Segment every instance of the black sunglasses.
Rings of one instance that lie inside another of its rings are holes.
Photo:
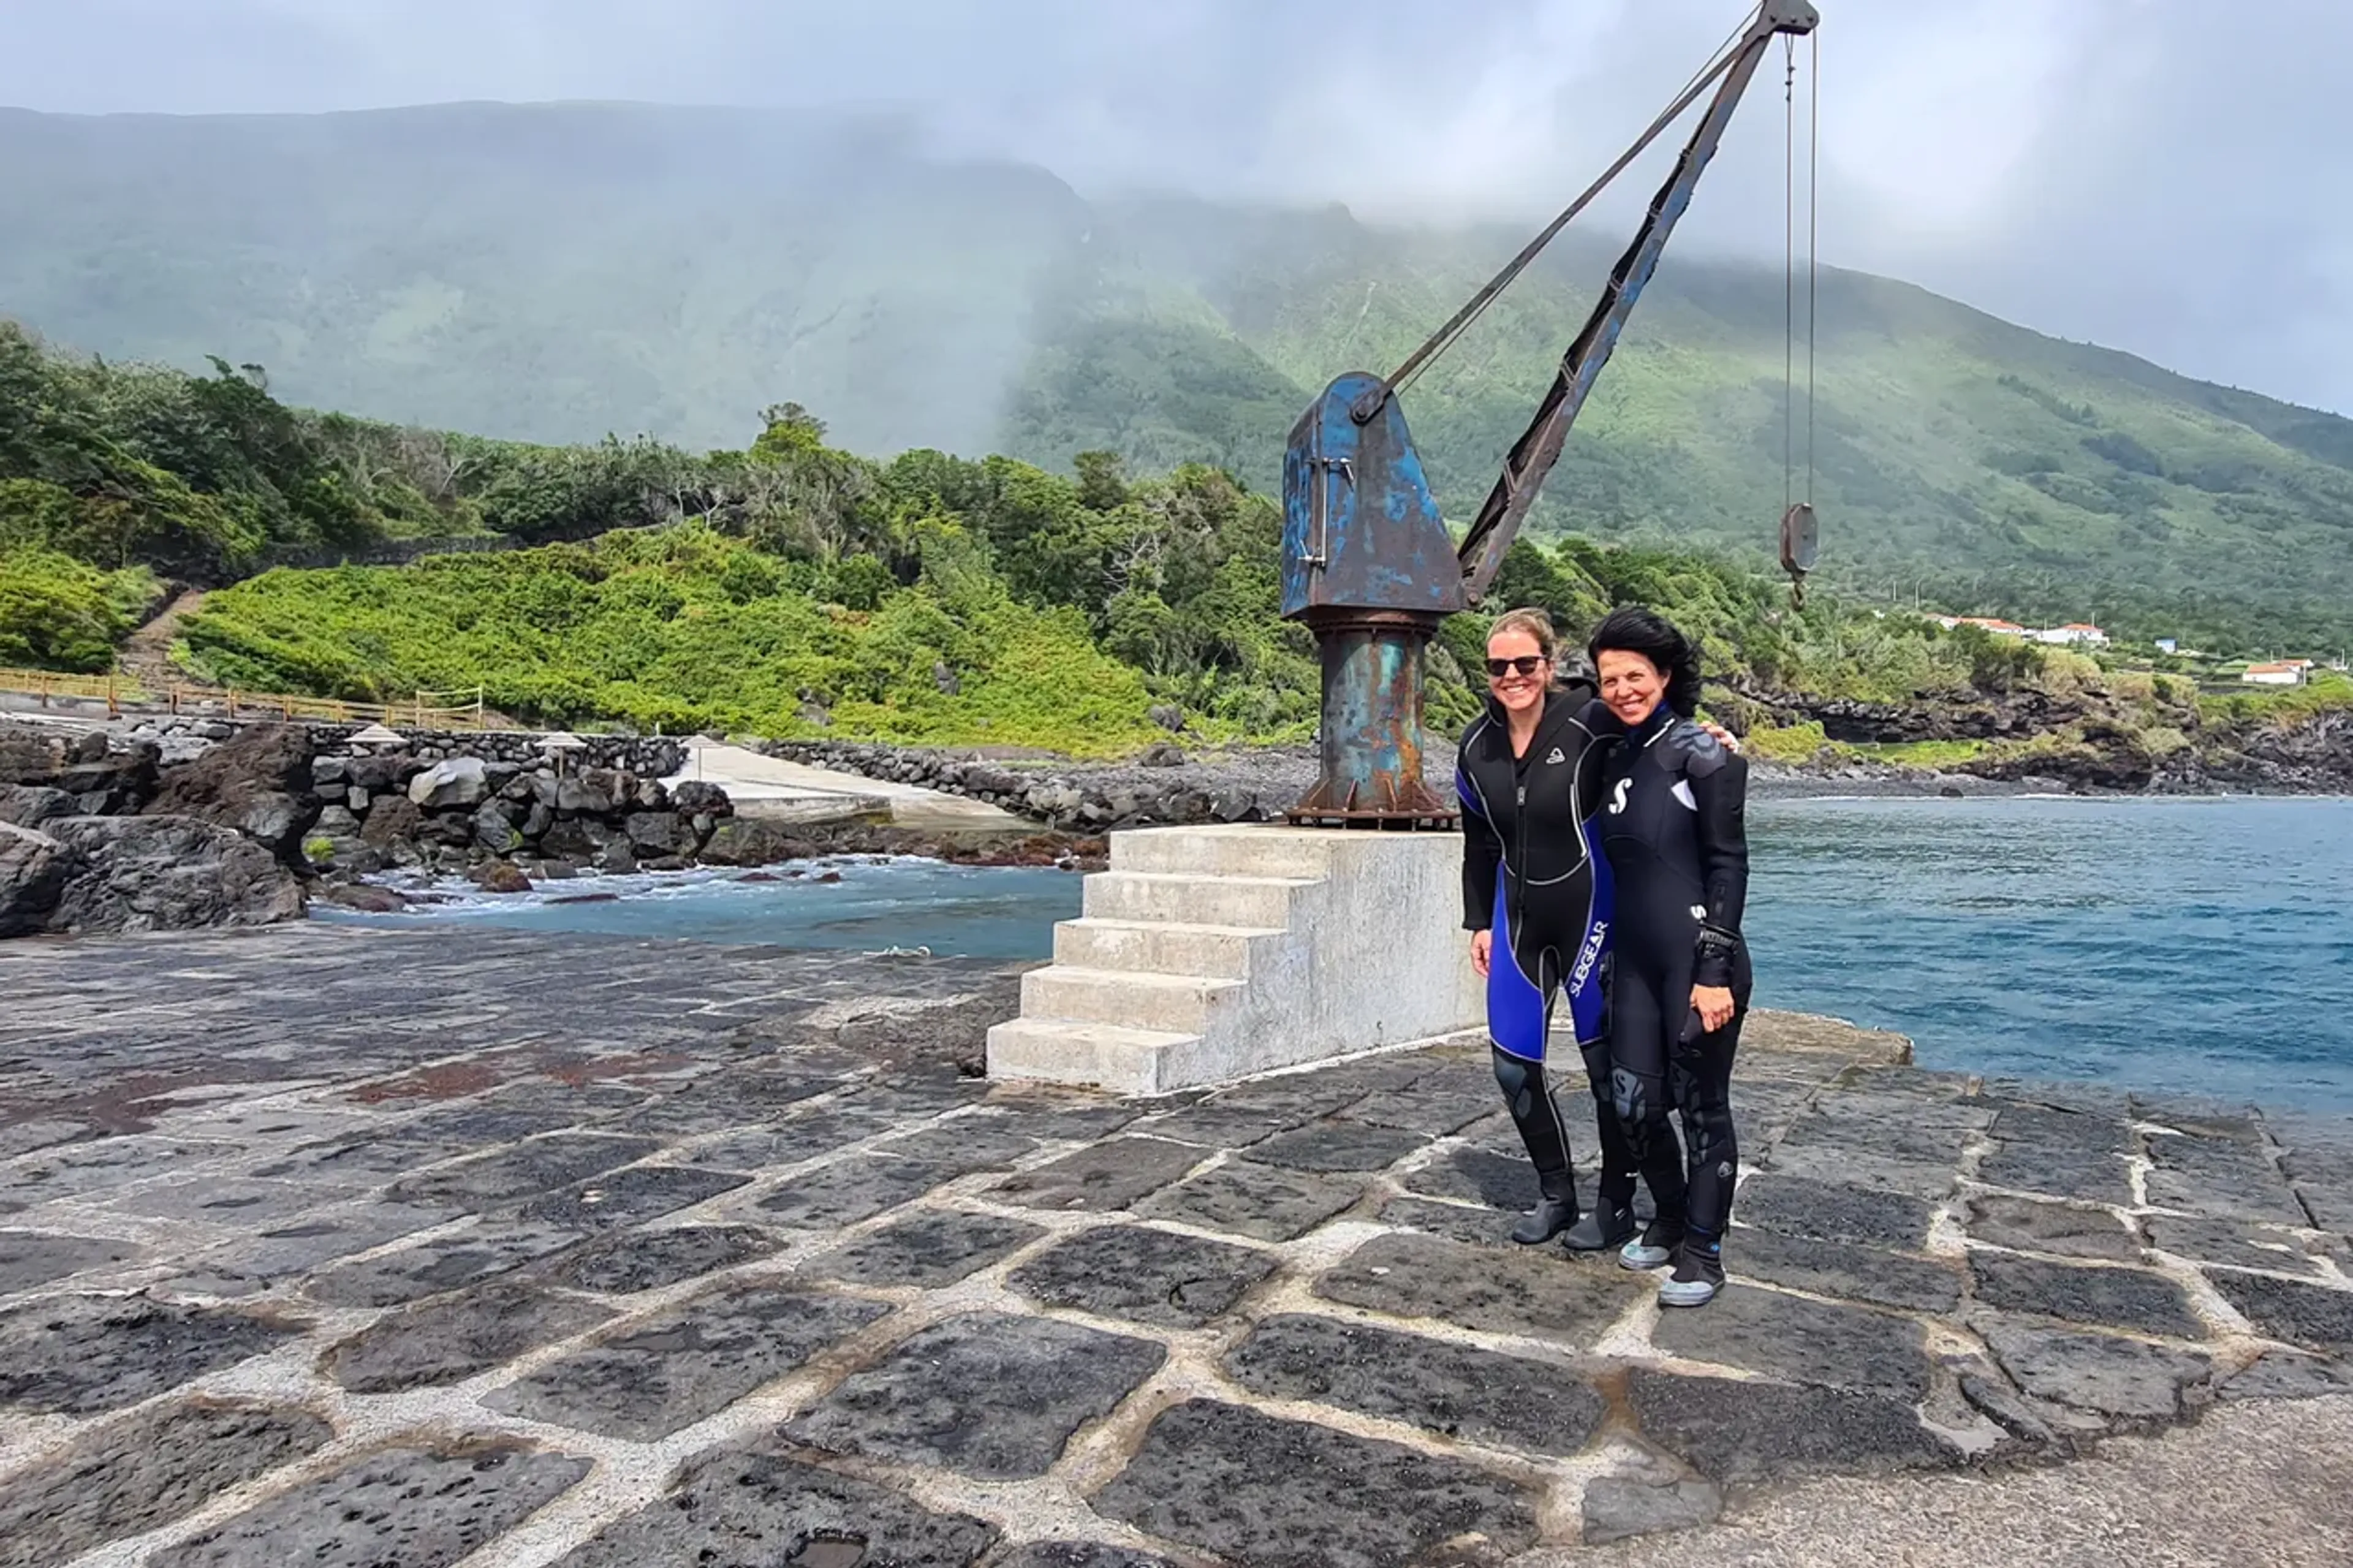
[[[1500,679],[1510,673],[1515,673],[1523,677],[1532,677],[1546,661],[1543,656],[1521,656],[1511,658],[1488,658],[1484,663],[1490,678]]]

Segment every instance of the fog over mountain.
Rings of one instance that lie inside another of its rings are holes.
[[[1649,117],[1737,17],[1723,0],[1362,0],[1344,12],[1250,0],[1176,0],[1146,6],[1067,0],[77,0],[70,4],[0,5],[0,104],[79,114],[318,111],[464,100],[624,100],[753,106],[856,106],[896,115],[938,153],[1039,163],[1092,196],[1143,188],[1299,205],[1339,201],[1375,219],[1532,223],[1562,202]],[[2144,0],[2000,5],[1989,0],[1828,0],[1822,37],[1822,251],[1827,261],[1906,279],[2046,332],[2120,347],[2190,374],[2342,412],[2353,404],[2353,153],[2338,74],[2353,41],[2353,8],[2331,0],[2271,0],[2219,9]],[[1752,94],[1679,242],[1679,250],[1780,254],[1783,122],[1778,58]],[[1645,180],[1609,214],[1623,224]]]

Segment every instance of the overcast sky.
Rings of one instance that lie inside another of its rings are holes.
[[[914,106],[950,148],[1035,160],[1088,190],[1143,184],[1283,200],[1342,200],[1367,216],[1541,218],[1563,203],[1651,117],[1739,16],[1736,0],[0,0],[0,103],[60,111],[307,111],[473,99]],[[2353,122],[2344,64],[2353,54],[2353,0],[1821,0],[1823,259],[1911,279],[2043,331],[2126,348],[2187,373],[2353,414]],[[1783,125],[1778,54],[1747,100],[1678,243],[1780,254]]]

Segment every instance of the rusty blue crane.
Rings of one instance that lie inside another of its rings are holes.
[[[1765,0],[1634,143],[1439,331],[1386,378],[1355,371],[1335,378],[1292,429],[1283,464],[1283,616],[1308,626],[1320,647],[1322,684],[1319,780],[1287,815],[1296,824],[1411,828],[1452,826],[1456,807],[1422,782],[1423,654],[1444,616],[1475,605],[1493,581],[1725,130],[1734,110],[1774,41],[1812,34],[1820,18],[1808,0]],[[1398,394],[1461,333],[1563,228],[1711,88],[1713,96],[1524,433],[1509,450],[1500,476],[1459,544],[1451,537],[1409,434]],[[1813,566],[1818,542],[1811,503],[1785,499],[1778,552],[1796,583]]]

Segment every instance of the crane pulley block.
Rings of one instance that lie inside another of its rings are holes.
[[[1373,610],[1441,616],[1465,608],[1461,569],[1397,398],[1387,396],[1380,378],[1357,371],[1341,376],[1309,407],[1292,430],[1283,465],[1284,537],[1282,614],[1295,620],[1319,610]]]

